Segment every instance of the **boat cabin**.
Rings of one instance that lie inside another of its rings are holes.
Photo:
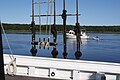
[[[72,29],[71,31],[70,29],[69,34],[71,34],[75,35],[75,33]]]

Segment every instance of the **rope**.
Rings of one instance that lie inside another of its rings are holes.
[[[46,21],[46,35],[48,31],[48,16],[46,18],[47,18]],[[48,0],[47,12],[46,10],[47,14],[47,16],[49,13],[49,8],[50,2],[49,1],[51,0]]]
[[[48,1],[50,2],[49,6],[50,4],[50,23],[49,32],[49,36],[51,32],[51,27],[52,15],[52,0]]]
[[[48,16],[46,17],[46,34],[49,34],[49,37],[48,38],[50,40],[50,33],[51,33],[51,20],[52,20],[52,0],[48,0],[47,11],[46,12],[47,12],[47,15],[49,15],[50,14],[50,17]],[[38,10],[38,13],[39,13],[39,30],[40,30],[40,33],[39,33],[40,35],[38,46],[40,48],[42,46],[45,45],[44,41],[43,42],[41,42],[41,32],[42,30],[41,29],[42,26],[41,26],[41,7],[40,4],[39,5],[38,8],[39,10]],[[49,47],[49,43],[47,43],[47,47]],[[48,26],[48,23],[50,23],[49,26]],[[49,31],[48,31],[49,28]],[[39,1],[40,2],[40,0]],[[48,27],[50,27],[48,28]]]
[[[12,75],[12,76],[16,74],[17,70],[16,65],[16,58],[14,58],[13,53],[8,40],[7,36],[3,27],[2,23],[0,22],[1,23],[1,27],[4,35],[7,42],[7,44],[10,50],[11,56],[9,53],[9,56],[11,60],[8,64],[7,73],[7,74]]]
[[[39,24],[40,36],[41,34],[41,18],[40,13],[41,15],[41,8],[39,3]],[[40,0],[39,1],[40,3]]]
[[[11,48],[6,34],[3,26],[1,22],[1,27],[4,35],[7,42],[8,47],[10,51],[11,55],[9,54],[10,59],[13,60],[15,59],[13,55],[12,49]]]
[[[50,41],[50,39],[51,27],[52,15],[52,0],[48,0],[48,11],[50,15],[50,16],[49,20],[50,18],[49,22],[50,20],[49,25],[49,37],[48,37]],[[50,9],[49,10],[49,8],[50,8]]]

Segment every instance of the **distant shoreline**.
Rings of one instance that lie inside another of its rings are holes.
[[[87,33],[109,33],[120,34],[120,26],[80,26],[81,29],[85,29]],[[30,24],[6,24],[4,23],[3,25],[6,32],[9,33],[30,33],[31,32],[30,28]],[[60,25],[56,25],[57,29],[58,32],[62,32],[63,30],[63,25],[59,24]],[[74,29],[75,26],[73,25],[66,25],[66,30],[67,32],[72,29]],[[46,32],[46,25],[41,25],[41,28],[42,32]],[[39,32],[40,30],[40,26],[39,25],[35,25],[36,32]],[[47,27],[47,32],[49,32],[50,28],[49,30],[50,27],[50,25],[47,25],[48,29]],[[54,26],[52,25],[51,25],[52,28]]]
[[[32,34],[32,32],[28,30],[24,31],[26,30],[6,30],[5,32],[8,34]],[[120,34],[120,32],[106,32],[108,31],[104,32],[99,32],[87,31],[87,33],[97,33],[110,34]],[[57,31],[57,33],[62,33],[62,31]],[[47,33],[44,31],[42,31],[42,33]],[[37,34],[39,34],[38,30],[36,33]]]

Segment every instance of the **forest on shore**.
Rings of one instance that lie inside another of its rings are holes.
[[[120,26],[80,26],[80,29],[85,29],[87,33],[88,32],[92,32],[103,33],[120,33]],[[30,27],[32,25],[28,24],[11,24],[3,23],[4,28],[6,31],[7,32],[31,32]],[[42,31],[46,31],[46,27],[47,27],[47,31],[49,31],[51,26],[52,28],[53,26],[54,25],[49,25],[45,26],[47,25],[42,25],[41,28]],[[75,26],[73,25],[66,25],[66,31],[69,31],[70,29],[74,29]],[[63,30],[63,25],[56,25],[57,27],[57,31],[58,31],[62,32]],[[40,26],[39,25],[35,25],[36,31],[36,32],[40,31]]]

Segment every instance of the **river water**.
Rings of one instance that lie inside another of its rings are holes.
[[[120,63],[120,34],[107,34],[93,33],[89,33],[87,34],[91,37],[90,38],[86,40],[82,40],[81,44],[81,48],[80,49],[82,53],[82,56],[79,58],[82,60],[97,61],[108,62]],[[31,34],[7,34],[7,37],[9,41],[9,43],[11,47],[13,54],[18,55],[24,55],[31,56],[30,50],[31,48]],[[76,39],[67,39],[67,54],[68,52],[67,58],[70,59],[75,59],[75,55],[74,54],[76,51]],[[57,47],[58,53],[57,58],[63,58],[63,36],[60,32],[58,35],[57,42]],[[51,52],[53,48],[52,46],[50,47],[48,48],[50,49],[45,48],[44,50],[43,46],[40,50],[38,46],[37,47],[37,51],[38,49],[37,56],[40,57],[47,57],[52,58]],[[3,36],[3,42],[4,54],[10,54],[10,51],[8,47],[7,42],[4,35]],[[50,37],[50,41],[51,43],[53,39],[52,35],[48,35],[42,34],[44,35],[38,35],[37,33],[36,37],[36,41],[38,41],[39,37],[43,38],[47,38],[46,39],[49,37]],[[98,40],[94,40],[91,38],[96,36],[99,36],[100,40],[96,41]]]

